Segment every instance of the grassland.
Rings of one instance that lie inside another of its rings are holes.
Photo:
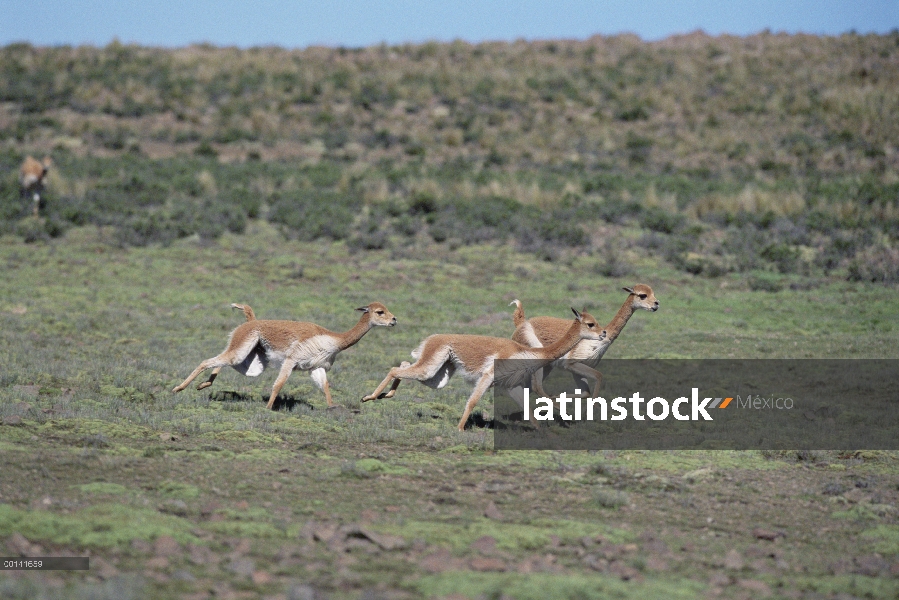
[[[628,37],[562,42],[469,45],[462,43],[356,49],[261,49],[37,48],[19,44],[0,49],[0,414],[0,546],[10,555],[90,554],[91,572],[0,573],[0,596],[12,598],[583,598],[680,597],[891,598],[899,594],[899,472],[895,453],[848,449],[843,452],[506,452],[493,450],[489,399],[472,428],[454,429],[469,389],[459,380],[438,391],[406,383],[393,400],[359,403],[428,334],[439,332],[511,335],[510,299],[521,298],[530,314],[565,315],[572,305],[609,320],[625,298],[622,285],[651,284],[662,310],[634,315],[607,358],[899,358],[895,287],[899,277],[898,35],[824,38],[762,34],[746,38],[687,36],[649,45]],[[244,318],[229,303],[250,303],[259,317],[307,320],[341,331],[356,323],[355,306],[383,301],[400,321],[394,329],[377,328],[338,358],[329,376],[338,410],[330,410],[306,374],[294,373],[275,412],[263,408],[273,373],[252,379],[225,370],[211,389],[169,393],[198,362],[223,350],[229,332]],[[39,220],[19,195],[14,171],[26,152],[55,158]]]
[[[57,236],[73,225],[113,226],[120,245],[162,243],[196,234],[213,239],[227,231],[242,232],[248,219],[264,218],[297,239],[346,239],[358,250],[404,247],[416,235],[457,246],[511,237],[520,249],[553,261],[570,251],[603,255],[603,272],[616,276],[634,268],[619,251],[632,247],[650,252],[682,271],[712,277],[760,269],[785,274],[834,274],[862,281],[899,282],[899,134],[899,38],[896,34],[830,37],[760,34],[744,38],[689,35],[650,44],[625,36],[577,41],[473,45],[462,43],[360,48],[236,49],[201,46],[170,50],[132,46],[34,48],[24,43],[0,48],[0,168],[9,173],[0,183],[0,230],[30,239]],[[42,224],[26,219],[31,207],[17,198],[14,170],[27,152],[52,154],[58,166],[51,174]],[[621,224],[638,224],[644,234],[633,239],[619,236]],[[759,279],[760,288],[780,285]]]
[[[721,592],[728,596],[889,597],[896,592],[897,457],[889,453],[625,452],[493,452],[491,430],[476,426],[462,434],[453,429],[468,389],[457,381],[439,392],[411,384],[400,388],[399,398],[360,405],[360,399],[427,334],[437,331],[510,335],[509,299],[521,296],[535,313],[560,314],[572,303],[610,318],[625,295],[619,288],[636,280],[652,282],[663,309],[635,315],[608,357],[896,357],[895,300],[884,286],[832,280],[812,290],[754,291],[737,274],[712,281],[647,262],[627,280],[598,276],[585,256],[564,264],[546,263],[506,245],[464,247],[449,252],[434,243],[422,247],[416,258],[392,256],[391,250],[351,253],[345,243],[288,241],[266,222],[252,222],[244,235],[226,234],[213,244],[194,237],[163,247],[119,248],[109,244],[108,231],[79,227],[57,241],[27,245],[12,235],[0,239],[0,258],[4,263],[0,408],[4,476],[0,486],[0,535],[11,549],[90,553],[93,571],[3,578],[6,597],[347,597],[489,596],[504,592],[515,597],[693,597]],[[355,323],[354,307],[375,299],[383,301],[400,320],[396,329],[371,331],[357,346],[340,355],[330,377],[339,410],[326,411],[324,398],[303,373],[293,374],[278,412],[263,409],[271,372],[253,380],[226,370],[211,389],[174,395],[168,391],[201,359],[221,351],[229,330],[243,319],[228,302],[249,302],[261,317],[308,319],[340,331]]]

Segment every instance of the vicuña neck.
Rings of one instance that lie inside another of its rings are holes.
[[[629,296],[627,300],[622,306],[613,318],[611,322],[605,328],[607,332],[606,342],[610,343],[616,339],[627,323],[630,317],[634,314],[635,310],[632,305],[631,297]]]
[[[364,313],[357,324],[352,328],[346,332],[340,335],[341,339],[339,346],[339,350],[345,350],[356,343],[371,329],[370,316],[368,313]]]
[[[573,348],[581,341],[580,333],[581,323],[578,321],[574,321],[569,329],[564,336],[551,345],[544,348],[544,355],[548,358],[556,358],[563,355]]]

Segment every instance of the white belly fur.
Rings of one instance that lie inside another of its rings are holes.
[[[266,345],[263,339],[250,351],[242,362],[231,366],[236,370],[244,375],[254,377],[260,375],[270,363],[281,364],[289,357],[296,362],[295,369],[302,370],[313,370],[322,369],[326,371],[330,369],[338,352],[337,341],[330,336],[319,335],[300,342],[294,342],[287,350],[278,350]]]

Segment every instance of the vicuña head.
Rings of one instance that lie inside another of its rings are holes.
[[[437,334],[429,336],[411,353],[416,362],[411,365],[405,362],[392,369],[373,393],[362,398],[363,402],[381,398],[393,397],[402,379],[414,379],[431,388],[438,389],[444,387],[457,370],[470,383],[474,383],[474,389],[467,402],[458,427],[462,431],[472,410],[480,398],[494,383],[494,361],[511,359],[524,360],[536,369],[560,357],[583,340],[601,341],[606,334],[591,315],[579,312],[572,308],[576,320],[568,323],[565,331],[554,343],[545,347],[531,348],[509,339],[475,335],[453,334]],[[388,392],[381,394],[392,380],[392,386]]]
[[[624,287],[623,290],[628,292],[632,297],[628,298],[633,309],[642,309],[656,312],[659,308],[659,302],[655,297],[651,287],[644,284],[637,284],[632,288]]]
[[[333,406],[326,374],[339,352],[357,343],[374,326],[394,327],[398,321],[381,302],[374,302],[356,310],[363,313],[355,326],[343,333],[334,332],[312,323],[280,320],[265,320],[255,319],[251,308],[240,305],[235,306],[243,309],[247,320],[232,332],[226,350],[217,356],[204,361],[172,392],[178,392],[186,388],[194,378],[207,369],[215,369],[209,381],[202,383],[198,389],[208,387],[221,367],[228,366],[247,376],[259,376],[270,362],[280,362],[282,366],[273,387],[267,406],[271,410],[279,392],[294,369],[309,371],[314,382],[324,393],[329,407]]]

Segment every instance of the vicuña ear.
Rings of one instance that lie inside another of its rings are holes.
[[[367,307],[360,307],[355,309],[355,310],[360,311],[364,313],[368,313],[370,311],[369,307],[365,306]]]
[[[631,294],[635,294],[634,290],[632,288],[626,287],[621,288],[625,291],[626,291]]]
[[[575,316],[578,321],[582,321],[583,319],[581,313],[576,310],[575,308],[571,307],[571,309]]]

